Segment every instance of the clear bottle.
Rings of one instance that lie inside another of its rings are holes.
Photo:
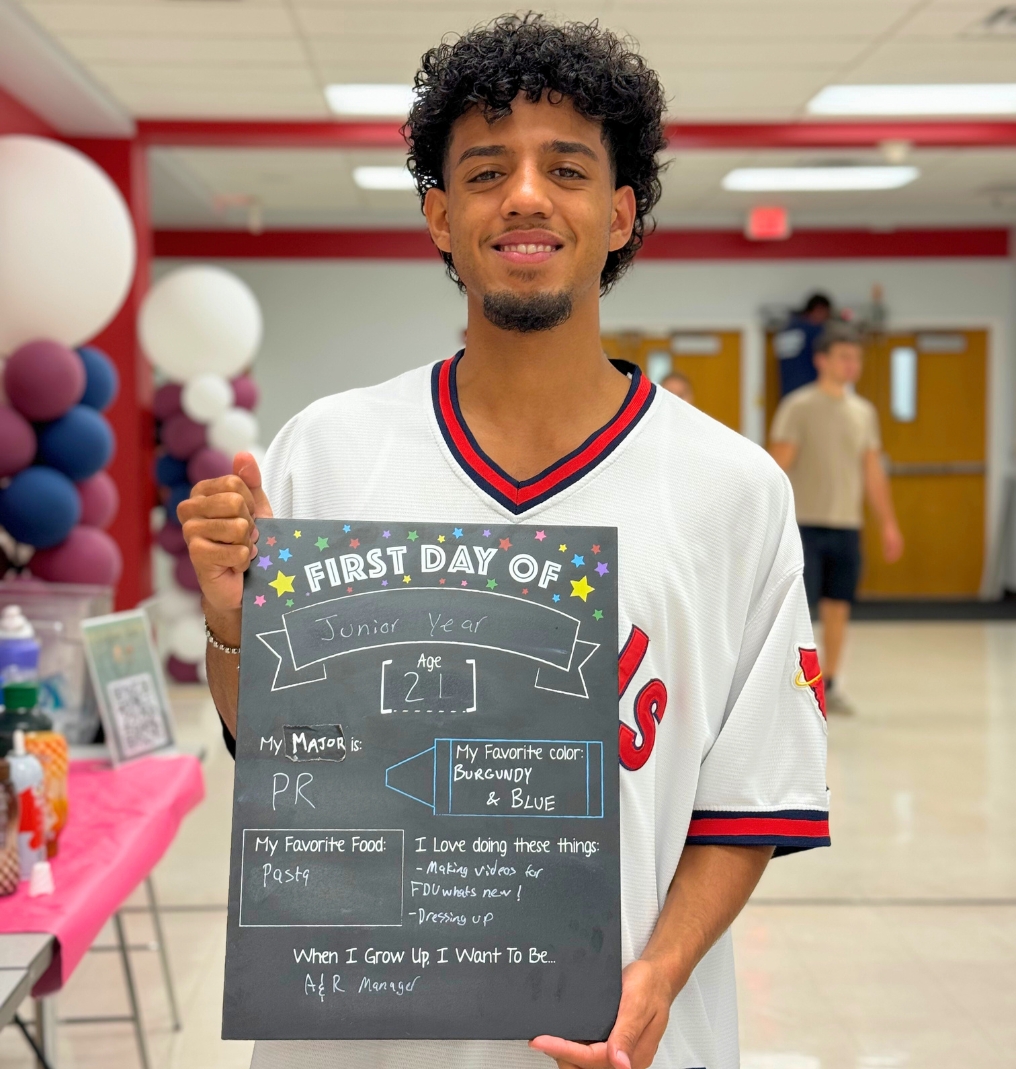
[[[10,777],[19,801],[20,815],[18,834],[18,848],[20,875],[22,881],[28,880],[36,862],[46,860],[45,814],[43,794],[43,769],[37,758],[26,751],[24,732],[19,729],[14,732],[12,751],[7,756]]]

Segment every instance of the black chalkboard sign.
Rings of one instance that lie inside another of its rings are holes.
[[[245,582],[223,1024],[224,1039],[530,1038],[547,1033],[582,1041],[605,1039],[617,1013],[621,979],[617,727],[617,542],[614,528],[259,520],[259,551]]]

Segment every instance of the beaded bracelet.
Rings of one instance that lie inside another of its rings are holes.
[[[207,643],[216,649],[227,654],[238,656],[240,653],[240,646],[232,647],[225,644],[220,641],[214,636],[205,619],[205,631]]]

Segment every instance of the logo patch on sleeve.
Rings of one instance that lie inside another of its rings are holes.
[[[816,648],[799,647],[799,668],[794,677],[794,686],[811,689],[823,718],[826,718],[825,686]]]

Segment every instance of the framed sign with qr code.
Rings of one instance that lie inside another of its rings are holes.
[[[120,764],[175,746],[172,719],[161,666],[152,643],[148,619],[143,610],[134,610],[90,618],[81,623],[89,671],[113,764]]]

